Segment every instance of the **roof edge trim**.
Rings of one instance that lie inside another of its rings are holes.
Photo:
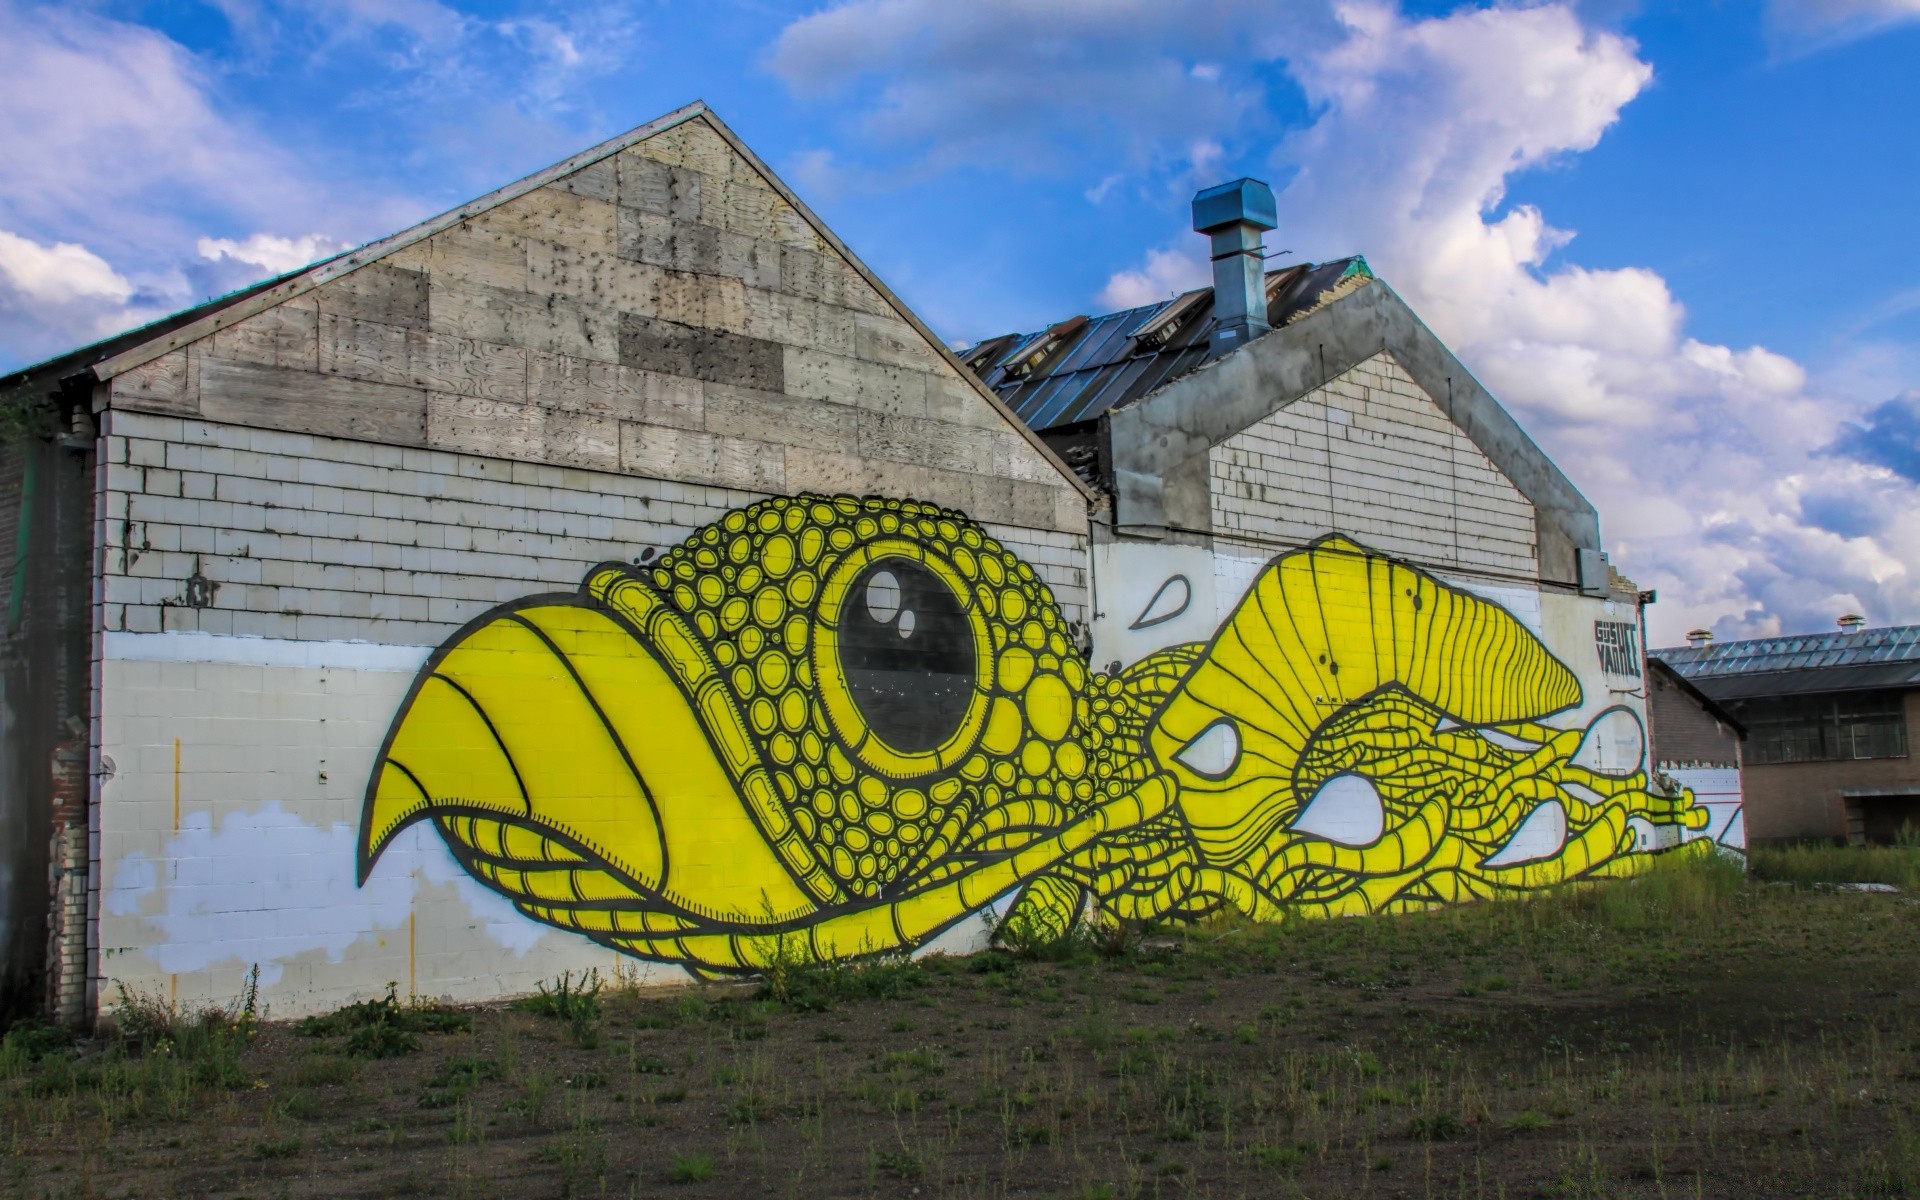
[[[770,186],[887,302],[890,307],[930,345],[936,348],[949,367],[1003,418],[1007,424],[1044,457],[1064,479],[1090,503],[1098,499],[1097,493],[1076,475],[1071,468],[972,371],[963,364],[955,351],[916,315],[755,152],[750,149],[719,116],[700,103],[701,113],[739,155],[766,179]]]

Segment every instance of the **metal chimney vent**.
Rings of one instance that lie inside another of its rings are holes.
[[[1687,632],[1685,636],[1690,647],[1699,648],[1708,645],[1712,640],[1714,635],[1710,629],[1702,628],[1697,628]]]
[[[1236,349],[1269,329],[1265,288],[1263,231],[1277,227],[1276,203],[1270,187],[1262,181],[1245,178],[1200,191],[1192,202],[1193,229],[1210,237],[1213,270],[1215,326],[1209,352],[1215,356]]]
[[[1866,618],[1862,615],[1855,613],[1847,613],[1837,619],[1837,623],[1843,633],[1851,634],[1859,632],[1866,623]]]

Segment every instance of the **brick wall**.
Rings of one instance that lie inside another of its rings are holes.
[[[1648,672],[1648,710],[1655,765],[1734,767],[1739,765],[1739,738],[1737,733],[1706,710],[1686,691],[1671,679],[1666,671],[1656,666]]]
[[[1210,451],[1215,536],[1263,545],[1298,545],[1334,529],[1374,547],[1429,566],[1527,581],[1538,579],[1533,507],[1392,358],[1383,352],[1220,444]]]
[[[1804,763],[1748,764],[1743,770],[1748,836],[1757,841],[1810,838],[1844,839],[1848,836],[1847,805],[1841,791],[1898,795],[1920,786],[1920,690],[1903,697],[1909,752],[1906,757]]]

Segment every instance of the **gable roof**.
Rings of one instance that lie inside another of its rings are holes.
[[[1068,330],[1066,321],[1032,333],[1002,335],[984,340],[959,355],[1006,403],[1009,408],[1038,431],[1094,420],[1107,410],[1123,406],[1204,365],[1215,323],[1212,287],[1192,290],[1165,301],[1088,318]],[[1269,324],[1276,328],[1289,324],[1373,277],[1363,257],[1356,256],[1322,264],[1302,264],[1266,274]],[[1042,361],[1025,370],[1026,361],[1037,352],[1045,352]]]
[[[1021,420],[953,354],[952,350],[702,101],[694,102],[398,233],[27,368],[0,378],[0,403],[19,404],[46,395],[106,381],[400,251],[537,190],[683,123],[703,119],[909,326],[1078,492],[1090,499],[1095,494],[1025,422]]]
[[[1084,322],[1031,372],[1045,374],[1032,392],[1006,369],[1039,346],[1046,333],[997,348],[993,339],[967,350],[961,358],[998,381],[997,389],[1046,430],[1059,432],[1097,417],[1108,424],[1106,478],[1112,487],[1116,523],[1149,527],[1164,524],[1163,488],[1181,465],[1383,351],[1389,352],[1447,416],[1534,507],[1541,528],[1556,533],[1571,550],[1601,550],[1597,510],[1409,306],[1358,257],[1293,270],[1268,274],[1271,330],[1224,354],[1207,358],[1199,328],[1211,329],[1211,288],[1203,289],[1206,318],[1175,312],[1194,292],[1163,307],[1187,324],[1164,349],[1135,355],[1135,335],[1153,314],[1127,330],[1120,321],[1141,309]],[[1045,392],[1046,380],[1057,377],[1079,400],[1063,402]]]

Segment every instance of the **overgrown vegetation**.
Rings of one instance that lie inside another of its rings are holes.
[[[323,1016],[303,1018],[294,1028],[302,1036],[317,1038],[344,1037],[338,1048],[348,1056],[372,1059],[393,1058],[422,1049],[419,1033],[462,1033],[472,1028],[472,1015],[439,1005],[414,1003],[402,1004],[396,996],[397,984],[389,983],[386,995],[381,999],[351,1003]]]
[[[290,1025],[261,1025],[243,998],[215,1013],[182,1014],[148,998],[126,997],[113,1036],[80,1041],[44,1025],[18,1025],[0,1039],[1,1196],[157,1195],[362,1197],[671,1195],[1154,1197],[1192,1196],[1886,1197],[1920,1192],[1920,1023],[1907,999],[1920,985],[1920,908],[1901,896],[1792,887],[1743,878],[1736,862],[1671,858],[1632,880],[1569,888],[1521,902],[1362,919],[1256,925],[1223,916],[1192,926],[1002,940],[1002,949],[964,959],[880,957],[830,965],[782,955],[758,984],[647,991],[625,976],[563,975],[516,1003],[460,1012],[388,995]]]
[[[1870,883],[1891,885],[1902,889],[1920,891],[1920,839],[1909,827],[1895,846],[1848,847],[1824,843],[1756,847],[1748,853],[1754,879],[1792,883],[1804,886],[1823,884]]]

